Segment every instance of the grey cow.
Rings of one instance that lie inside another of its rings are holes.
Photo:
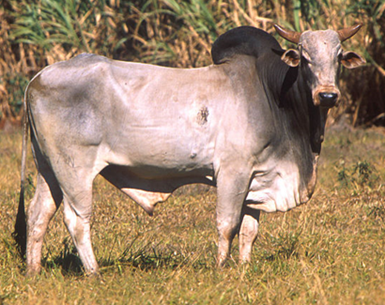
[[[21,193],[17,220],[14,233],[22,252],[26,250],[27,274],[33,274],[40,271],[42,242],[49,222],[63,200],[64,208],[64,221],[71,235],[87,274],[98,274],[98,265],[92,249],[90,234],[90,220],[92,213],[92,186],[94,178],[99,174],[138,203],[148,214],[152,214],[156,204],[167,199],[176,188],[190,183],[203,183],[217,187],[218,265],[222,266],[229,254],[233,237],[239,233],[240,262],[250,261],[252,246],[257,236],[260,211],[287,211],[309,200],[315,187],[317,163],[321,148],[327,112],[339,100],[338,77],[341,64],[348,68],[354,68],[366,63],[357,53],[342,51],[341,42],[353,36],[360,28],[361,24],[341,30],[294,32],[275,26],[278,34],[297,45],[297,49],[284,50],[270,34],[254,27],[238,27],[220,36],[212,48],[213,65],[192,69],[167,68],[146,64],[117,61],[90,54],[84,54],[67,61],[48,66],[35,76],[26,89],[24,107],[25,112],[23,145]],[[23,193],[24,186],[28,127],[30,128],[33,154],[38,172],[36,191],[28,210],[26,227]]]

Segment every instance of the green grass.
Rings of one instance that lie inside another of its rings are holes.
[[[0,304],[248,304],[382,304],[385,299],[385,200],[383,183],[385,175],[385,134],[383,130],[334,130],[327,131],[319,168],[319,178],[315,194],[310,202],[287,213],[262,214],[260,232],[254,248],[252,265],[240,267],[236,262],[238,255],[237,240],[235,240],[232,253],[233,257],[222,270],[215,267],[216,244],[215,211],[215,190],[202,186],[194,186],[181,189],[166,202],[158,205],[154,217],[149,217],[129,199],[99,178],[95,181],[92,230],[94,250],[101,268],[102,278],[88,278],[83,275],[75,250],[63,223],[61,209],[50,224],[43,248],[43,272],[35,278],[24,278],[25,264],[18,258],[11,235],[18,201],[21,134],[0,134],[0,269]],[[27,172],[33,181],[36,174],[30,152]],[[33,184],[27,188],[27,198],[33,195]]]

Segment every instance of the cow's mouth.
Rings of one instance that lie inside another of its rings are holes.
[[[315,106],[318,106],[326,108],[330,108],[335,107],[340,97],[340,94],[339,90],[334,87],[324,87],[315,91],[313,95],[313,98]]]

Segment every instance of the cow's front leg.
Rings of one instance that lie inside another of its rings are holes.
[[[239,259],[240,263],[250,262],[251,258],[252,247],[257,236],[258,232],[259,224],[260,210],[250,208],[245,205],[242,211],[242,220],[239,232],[239,242],[240,254]]]
[[[248,171],[243,171],[238,168],[235,170],[230,170],[225,173],[222,172],[217,179],[218,195],[217,212],[216,210],[218,235],[218,247],[217,266],[223,266],[230,253],[230,250],[233,238],[239,229],[241,218],[242,207],[248,191],[249,183],[249,175],[247,175]]]

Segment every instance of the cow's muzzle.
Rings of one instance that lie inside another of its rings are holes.
[[[334,107],[338,99],[338,94],[329,92],[320,92],[319,94],[320,104],[321,106],[326,107]]]
[[[330,87],[332,88],[322,88],[321,90],[317,90],[314,94],[314,102],[315,106],[318,106],[328,108],[334,107],[337,103],[339,99],[340,95],[340,94],[339,90],[334,87]]]

